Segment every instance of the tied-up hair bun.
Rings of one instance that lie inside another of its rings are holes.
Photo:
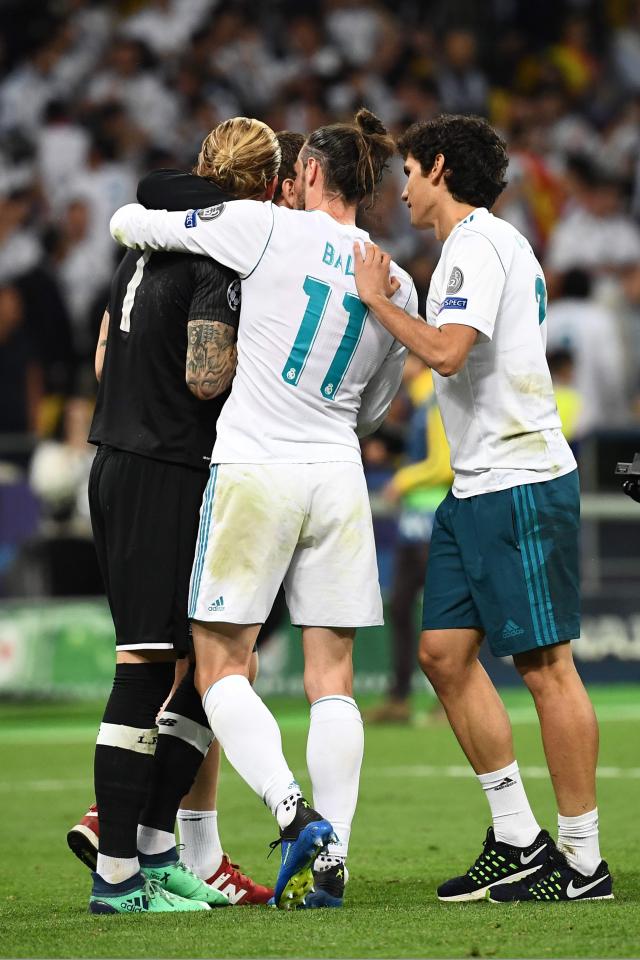
[[[379,135],[384,137],[388,136],[388,132],[384,126],[381,120],[372,113],[367,108],[360,108],[354,118],[356,126],[358,126],[362,133],[368,136],[372,136]]]

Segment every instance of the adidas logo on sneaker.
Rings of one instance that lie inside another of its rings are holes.
[[[149,905],[146,896],[142,895],[137,895],[129,899],[123,900],[120,905],[121,910],[128,912],[142,912],[147,911]]]
[[[502,632],[502,638],[507,639],[519,636],[524,635],[525,631],[514,621],[510,619],[505,625]]]
[[[224,606],[224,600],[223,596],[220,596],[210,604],[207,608],[209,612],[218,611],[224,611],[225,607]]]

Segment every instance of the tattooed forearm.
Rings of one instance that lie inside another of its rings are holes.
[[[228,324],[213,321],[195,320],[188,323],[188,344],[186,362],[186,380],[189,390],[197,397],[204,400],[214,398],[228,389],[235,373],[237,355],[236,348],[236,330]]]

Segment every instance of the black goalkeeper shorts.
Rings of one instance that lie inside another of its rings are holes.
[[[89,481],[89,500],[96,550],[114,623],[118,650],[175,650],[179,657],[186,655],[189,649],[189,624],[187,614],[188,590],[198,528],[200,507],[209,472],[153,459],[101,445],[96,454]]]

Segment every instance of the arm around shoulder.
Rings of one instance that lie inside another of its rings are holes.
[[[177,212],[162,210],[147,210],[139,204],[129,204],[122,207],[112,216],[110,227],[112,236],[119,244],[132,248],[191,253],[209,257],[237,272],[242,277],[249,275],[259,263],[271,237],[274,221],[273,204],[252,200],[236,200],[202,209]]]

